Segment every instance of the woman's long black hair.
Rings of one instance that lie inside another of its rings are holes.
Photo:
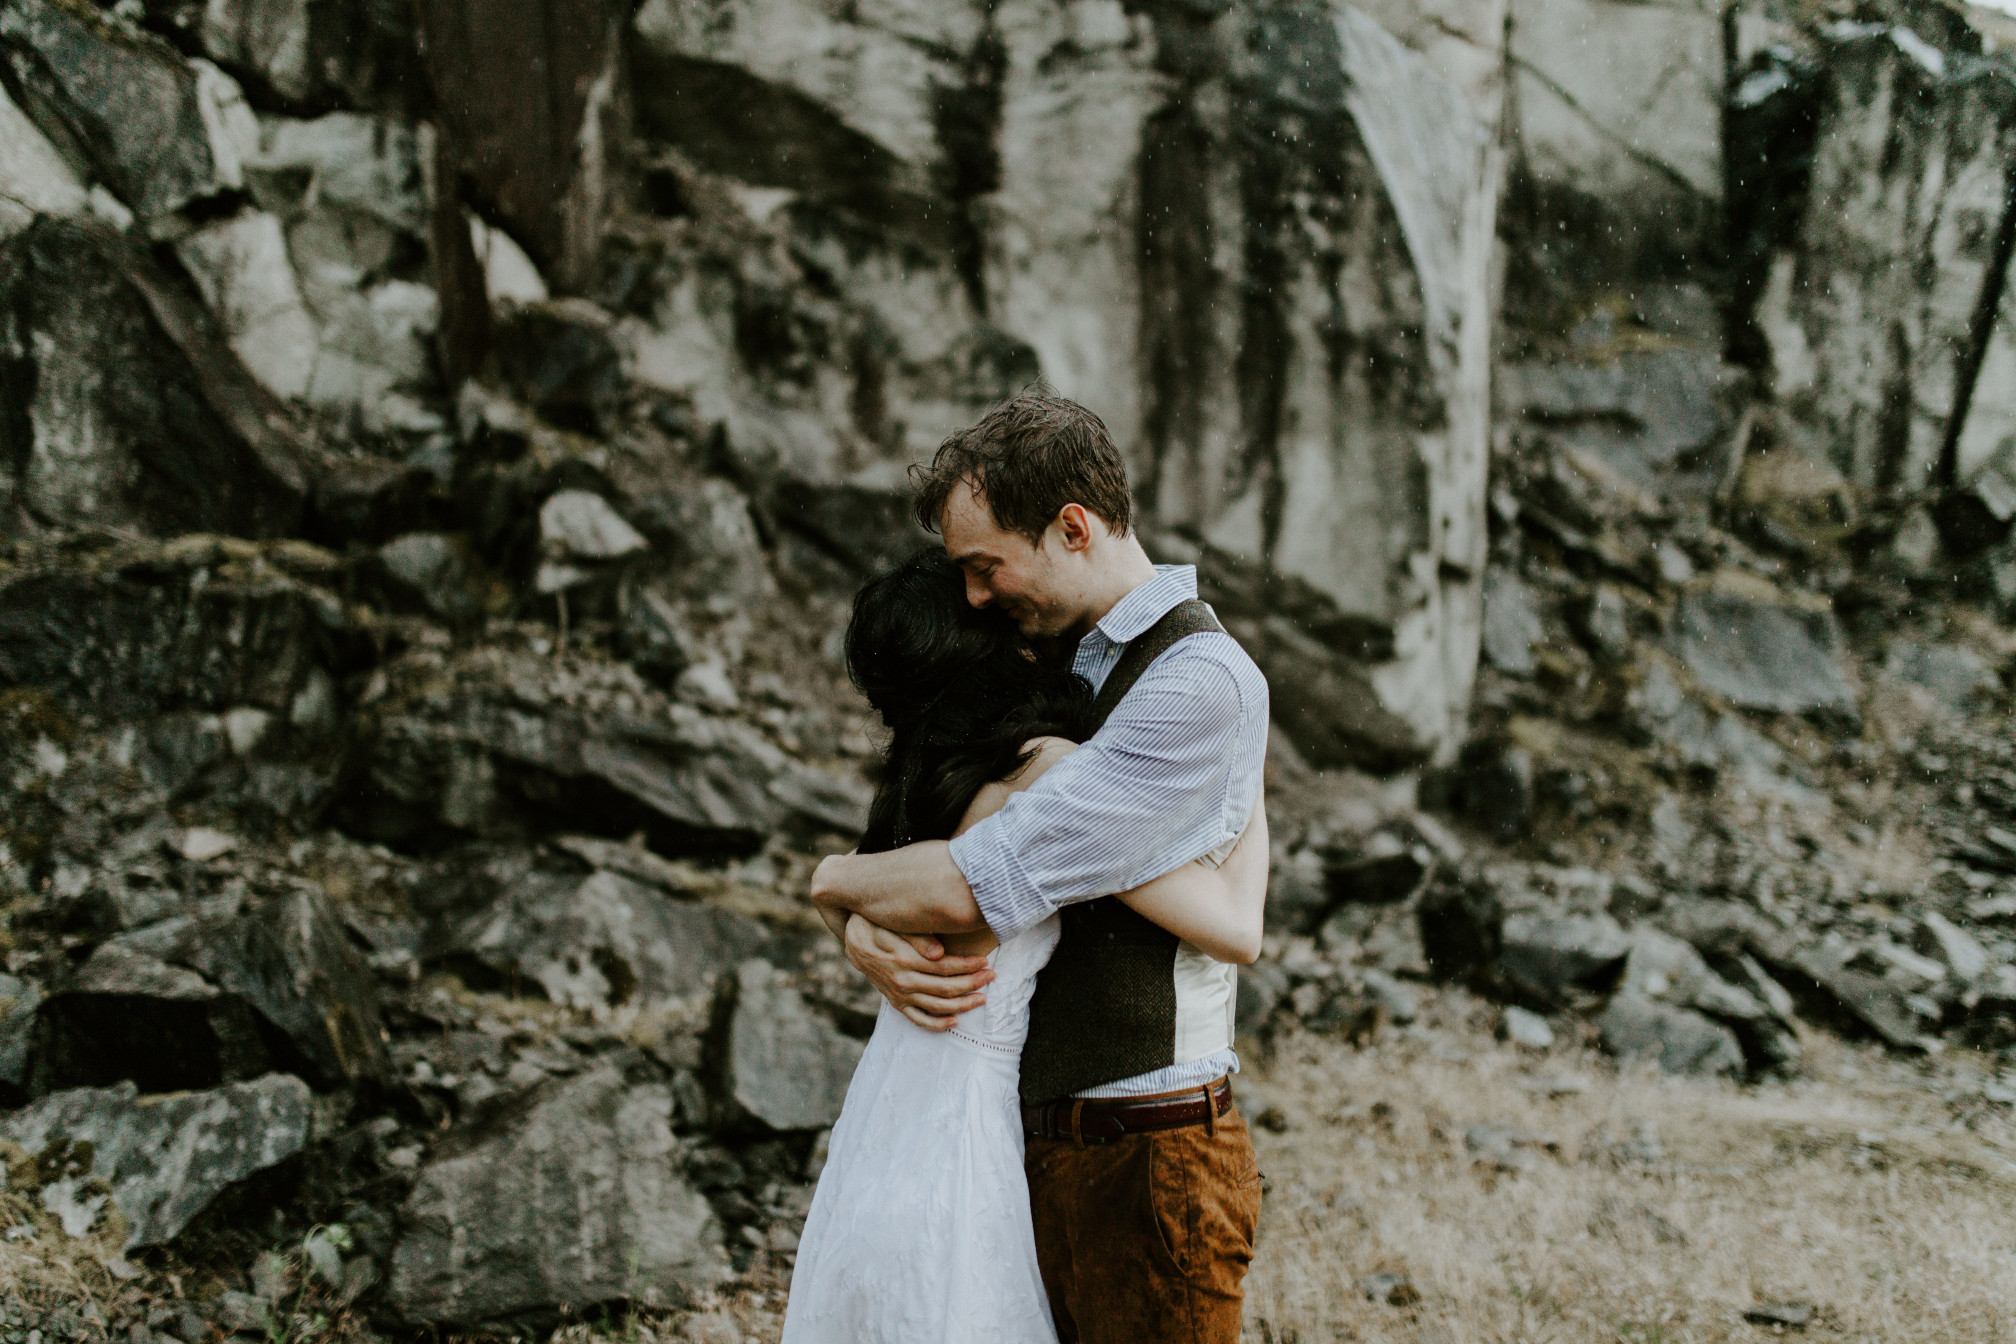
[[[1091,687],[1054,658],[1041,654],[999,612],[974,609],[965,598],[963,574],[939,549],[924,551],[864,586],[857,597],[845,642],[849,674],[893,734],[859,851],[871,853],[950,836],[980,787],[1014,773],[1027,759],[1024,743],[1047,734],[1081,741],[1093,731]]]

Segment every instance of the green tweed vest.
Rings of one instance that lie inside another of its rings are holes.
[[[1108,896],[1070,905],[1062,910],[1060,940],[1033,993],[1029,1030],[1021,1061],[1021,1100],[1035,1105],[1174,1064],[1177,1011],[1175,969],[1180,939]],[[1179,604],[1128,645],[1095,699],[1094,720],[1101,726],[1153,661],[1186,635],[1223,629],[1205,603],[1194,599]]]

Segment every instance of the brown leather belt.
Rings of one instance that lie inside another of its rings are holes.
[[[1021,1108],[1025,1135],[1029,1138],[1073,1140],[1081,1145],[1110,1143],[1127,1135],[1205,1124],[1215,1133],[1217,1118],[1230,1111],[1233,1099],[1228,1076],[1180,1092],[1137,1098],[1067,1098]]]

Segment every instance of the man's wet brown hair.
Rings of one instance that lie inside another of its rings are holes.
[[[1132,531],[1132,506],[1125,466],[1102,420],[1090,410],[1041,386],[1028,389],[988,413],[974,425],[947,438],[929,466],[912,466],[917,518],[924,528],[935,533],[950,493],[961,480],[969,481],[999,526],[1038,542],[1065,504],[1077,503],[1100,518],[1116,536]]]

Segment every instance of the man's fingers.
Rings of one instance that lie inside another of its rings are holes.
[[[904,938],[917,953],[929,961],[936,962],[945,956],[945,948],[940,940],[930,935],[917,935]]]

